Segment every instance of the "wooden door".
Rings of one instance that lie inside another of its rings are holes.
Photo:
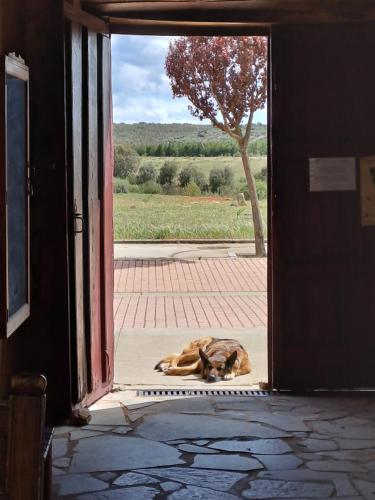
[[[272,263],[273,302],[272,307],[273,339],[273,358],[272,381],[276,388],[350,388],[375,386],[375,372],[373,368],[375,309],[375,227],[363,227],[361,222],[358,157],[375,154],[375,129],[373,124],[375,113],[375,74],[372,62],[375,51],[375,26],[371,24],[328,24],[316,26],[277,26],[272,31],[271,53],[272,75]],[[354,190],[312,192],[309,188],[309,158],[355,157],[356,161],[356,185]]]
[[[74,270],[72,284],[75,308],[72,337],[72,372],[78,386],[76,401],[88,405],[110,390],[113,379],[113,248],[112,223],[112,179],[113,175],[112,134],[110,46],[110,38],[71,23],[70,32],[71,87],[72,91],[71,106],[72,121],[71,148],[72,152],[71,187],[72,230],[74,242],[71,246],[72,264]]]
[[[100,101],[99,112],[99,160],[101,211],[100,217],[101,223],[101,258],[100,262],[101,276],[101,324],[102,334],[101,338],[102,344],[102,381],[104,385],[112,383],[114,375],[114,335],[113,300],[113,223],[113,153],[112,130],[112,94],[111,71],[111,41],[109,36],[99,35],[98,39],[99,75]]]
[[[84,270],[83,239],[84,223],[83,219],[82,150],[83,143],[82,124],[82,29],[79,24],[68,22],[66,28],[66,58],[67,88],[66,92],[68,160],[70,165],[69,186],[69,193],[70,251],[70,256],[72,275],[71,296],[71,321],[72,371],[73,403],[81,401],[86,394],[88,388],[86,339],[84,311]]]

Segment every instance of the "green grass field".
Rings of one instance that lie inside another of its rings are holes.
[[[198,197],[137,194],[114,194],[114,232],[115,240],[128,239],[173,239],[248,238],[253,238],[253,229],[250,220],[250,208],[234,206],[231,198],[216,196],[204,196]],[[266,233],[266,201],[260,202],[265,231]]]
[[[207,179],[208,178],[210,170],[214,168],[223,168],[227,166],[231,167],[233,169],[235,181],[245,178],[241,159],[240,157],[222,156],[217,157],[156,157],[141,157],[141,165],[151,164],[159,170],[166,160],[173,160],[177,162],[179,166],[179,170],[187,166],[195,166],[206,175]],[[254,157],[250,158],[250,163],[253,170],[254,174],[267,166],[267,157],[263,156],[264,157]]]

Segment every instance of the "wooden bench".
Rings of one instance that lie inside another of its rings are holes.
[[[43,375],[20,374],[13,377],[11,383],[11,395],[8,401],[0,401],[0,500],[47,500],[51,498],[51,467],[52,439],[53,429],[45,428],[46,398],[46,389],[47,381]]]

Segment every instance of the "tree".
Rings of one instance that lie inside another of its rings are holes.
[[[114,173],[115,177],[124,178],[128,177],[131,173],[136,173],[138,169],[140,161],[139,157],[137,153],[130,145],[125,144],[121,145],[115,146],[114,157]]]
[[[201,120],[209,119],[214,126],[227,134],[238,143],[249,191],[253,219],[256,251],[256,256],[265,256],[265,249],[262,223],[254,177],[250,165],[248,151],[254,112],[265,107],[267,88],[267,40],[263,37],[237,36],[229,37],[190,36],[179,38],[171,42],[165,64],[166,72],[169,77],[174,97],[187,97],[191,104],[189,108],[193,116]]]
[[[178,164],[176,161],[170,160],[166,160],[161,168],[160,168],[158,180],[161,185],[171,185],[173,181],[176,176],[178,168]]]
[[[138,174],[136,178],[137,184],[143,184],[147,182],[148,181],[155,181],[157,176],[157,174],[156,170],[153,165],[149,164],[140,167]]]

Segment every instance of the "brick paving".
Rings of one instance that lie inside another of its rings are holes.
[[[211,259],[179,260],[166,259],[140,260],[116,260],[114,267],[115,288],[114,301],[115,328],[117,332],[128,329],[177,328],[207,328],[266,327],[267,317],[267,259],[227,258]]]
[[[266,292],[267,280],[267,262],[265,258],[218,258],[210,259],[180,260],[176,259],[130,260],[115,260],[115,293],[175,292],[203,292],[207,291],[228,292],[254,291],[259,292]]]

